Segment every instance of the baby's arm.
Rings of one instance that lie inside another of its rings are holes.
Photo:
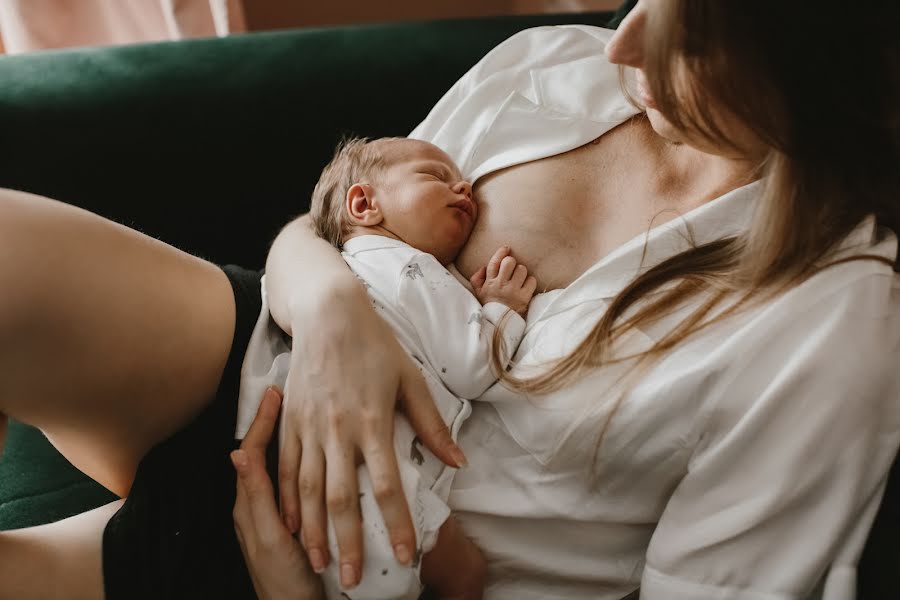
[[[519,270],[506,247],[495,254],[486,280],[480,287],[486,302],[484,306],[431,255],[420,253],[408,262],[401,275],[396,306],[401,310],[417,332],[427,356],[418,358],[422,363],[426,359],[450,391],[460,397],[470,399],[478,397],[498,379],[491,368],[490,354],[495,330],[502,322],[501,331],[505,349],[501,362],[506,365],[521,341],[525,327],[524,313],[535,288],[534,278],[529,278],[523,265]]]

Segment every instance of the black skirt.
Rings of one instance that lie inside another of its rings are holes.
[[[237,446],[234,437],[241,366],[247,345],[261,308],[260,283],[261,273],[230,265],[222,267],[232,285],[236,306],[236,326],[231,350],[214,402],[189,425],[152,449],[140,463],[133,486],[124,504],[108,523],[103,535],[103,565],[105,592],[107,600],[189,598],[256,598],[236,537],[232,516],[235,494],[236,476],[228,454]]]

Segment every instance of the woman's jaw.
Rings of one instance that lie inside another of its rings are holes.
[[[636,78],[635,78],[638,97],[641,103],[648,109],[656,109],[657,106],[654,100],[645,76],[640,69],[636,69]]]

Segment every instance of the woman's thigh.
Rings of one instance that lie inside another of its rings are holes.
[[[231,347],[235,316],[234,296],[228,279],[218,267],[140,233],[80,209],[40,197],[0,189],[0,315],[0,413],[39,427],[73,464],[117,494],[127,494],[138,462],[150,448],[184,426],[213,399]]]
[[[122,501],[117,501],[101,507],[51,524],[0,533],[0,600],[10,599],[23,600],[35,599],[100,600],[105,596],[102,569],[102,541],[104,529],[110,517],[121,507]]]

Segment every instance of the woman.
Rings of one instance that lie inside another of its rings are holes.
[[[489,560],[489,597],[622,597],[639,585],[645,598],[801,597],[828,572],[825,589],[837,599],[852,583],[853,566],[897,442],[897,380],[886,366],[896,355],[895,238],[874,224],[897,230],[896,43],[886,30],[892,8],[866,14],[844,35],[854,46],[821,36],[826,27],[799,8],[692,0],[643,0],[615,37],[587,28],[536,31],[493,53],[438,106],[416,134],[437,139],[440,122],[472,94],[496,101],[494,82],[512,91],[505,115],[549,117],[555,128],[537,127],[544,156],[522,156],[515,144],[460,151],[475,170],[484,219],[459,265],[464,274],[501,233],[550,291],[533,323],[547,335],[495,391],[462,432],[471,467],[460,472],[456,509]],[[203,493],[190,479],[209,465],[218,490],[226,479],[219,461],[233,409],[225,397],[248,335],[247,274],[219,269],[72,208],[10,194],[3,199],[2,237],[18,250],[16,263],[3,262],[3,318],[1,412],[40,425],[76,465],[130,499],[113,520],[114,505],[42,528],[0,536],[0,575],[20,597],[84,596],[136,594],[150,585],[176,596],[232,579],[230,570],[190,562],[192,548],[234,550],[221,531],[222,501],[210,495],[191,499],[217,516],[201,522],[188,500],[159,493],[169,474],[182,489]],[[274,404],[264,404],[256,435],[235,458],[243,484],[235,514],[256,588],[263,598],[310,584],[304,560],[288,531],[301,527],[310,561],[340,560],[352,581],[361,561],[354,490],[357,451],[381,486],[381,504],[401,562],[413,536],[391,459],[390,424],[398,395],[427,444],[450,464],[462,463],[406,360],[337,256],[297,223],[283,230],[267,264],[272,315],[294,338],[295,357],[286,401],[280,467],[286,527],[273,520],[275,504],[258,467]],[[609,60],[636,68],[647,120],[610,94]],[[328,557],[323,544],[325,502],[335,520],[342,556]],[[758,35],[777,11],[789,35]],[[172,536],[159,539],[142,527],[148,514]],[[208,445],[216,447],[185,469],[178,460]],[[584,66],[603,70],[601,90],[593,88]],[[116,557],[152,542],[145,556]],[[610,104],[581,106],[597,92]],[[343,374],[364,372],[365,389]],[[684,220],[698,248],[683,240]],[[648,359],[618,360],[622,350]],[[597,130],[588,143],[564,147]],[[549,328],[538,321],[568,315]],[[880,95],[867,93],[873,82],[882,82]],[[640,236],[651,226],[644,257]],[[155,446],[177,431],[175,443]]]
[[[472,465],[459,474],[450,504],[490,561],[488,597],[620,597],[640,581],[642,598],[803,597],[819,582],[833,599],[852,596],[855,564],[898,440],[897,305],[893,296],[898,218],[897,47],[885,25],[892,9],[864,14],[837,40],[824,37],[825,20],[798,7],[643,0],[604,47],[609,61],[636,68],[636,90],[648,118],[629,121],[621,105],[596,90],[608,75],[580,69],[604,67],[576,46],[602,34],[578,28],[525,32],[491,53],[455,86],[413,135],[444,146],[474,182],[485,217],[457,264],[465,277],[484,260],[483,251],[502,241],[529,264],[549,294],[529,315],[530,340],[503,387],[488,392],[459,437]],[[409,525],[383,439],[404,361],[368,349],[381,347],[364,296],[342,291],[353,285],[340,263],[297,226],[287,229],[274,247],[267,267],[277,296],[309,304],[309,279],[322,297],[357,303],[291,320],[287,305],[272,304],[273,317],[296,335],[290,389],[307,390],[298,411],[287,401],[289,435],[282,451],[282,508],[291,530],[302,522],[305,546],[314,566],[337,559],[353,578],[361,557],[352,456],[360,452],[372,470],[384,473],[384,515],[398,546],[409,544]],[[328,366],[386,374],[385,394],[356,390]],[[335,524],[342,556],[327,556],[323,516],[326,502]],[[312,255],[316,271],[300,273],[281,258]],[[305,322],[328,330],[328,352],[323,353]],[[594,125],[601,132],[590,145],[573,143]],[[343,330],[332,323],[336,314],[355,324]],[[546,325],[562,309],[577,316]],[[782,25],[761,36],[774,13]],[[553,142],[533,149],[534,132]],[[343,417],[364,413],[364,427]],[[602,388],[627,373],[621,388]],[[561,342],[552,336],[567,329],[575,332]],[[511,145],[496,130],[516,132]],[[534,125],[544,115],[554,128]],[[594,106],[578,105],[596,92]]]

